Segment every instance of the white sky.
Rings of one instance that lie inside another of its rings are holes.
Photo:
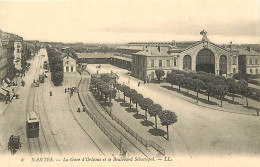
[[[118,43],[142,41],[164,41],[201,40],[200,31],[204,29],[208,32],[208,37],[211,41],[219,44],[232,42],[235,43],[260,43],[260,0],[161,0],[84,0],[28,1],[24,2],[14,1],[9,2],[0,0],[0,30],[18,34],[26,39],[32,39],[46,41],[75,42],[102,43]]]

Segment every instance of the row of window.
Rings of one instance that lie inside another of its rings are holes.
[[[249,65],[253,65],[254,64],[258,65],[259,64],[258,59],[249,59]],[[253,60],[255,60],[254,62],[253,64]]]
[[[254,74],[253,71],[253,69],[250,69],[250,74]],[[258,74],[258,69],[256,67],[255,72],[256,70],[255,74]]]
[[[158,66],[161,67],[163,66],[163,64],[162,60],[159,60],[158,64],[159,62]],[[170,60],[166,60],[166,66],[169,67],[170,67]],[[173,66],[177,66],[177,59],[174,59],[173,64]],[[155,67],[154,60],[151,60],[151,67]]]

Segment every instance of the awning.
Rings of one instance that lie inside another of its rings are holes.
[[[5,96],[6,96],[8,92],[1,88],[0,89],[0,94],[4,95]]]

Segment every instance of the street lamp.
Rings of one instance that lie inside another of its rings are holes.
[[[130,76],[131,72],[129,70],[127,74],[128,74],[128,84],[130,84]]]

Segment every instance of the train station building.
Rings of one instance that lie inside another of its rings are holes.
[[[212,42],[208,39],[206,34],[207,32],[203,30],[200,34],[204,37],[200,41],[166,42],[157,42],[135,43],[129,43],[126,45],[119,48],[121,51],[123,53],[132,55],[132,65],[131,72],[134,77],[144,80],[151,80],[156,78],[155,70],[160,69],[165,71],[165,78],[169,72],[173,69],[188,71],[203,71],[208,73],[212,73],[216,75],[221,75],[227,77],[232,77],[234,74],[239,72],[238,65],[239,56],[241,56],[242,51],[238,52],[237,49],[233,48],[231,43],[228,47],[218,45]],[[257,57],[253,59],[259,59],[260,57],[255,56]],[[256,55],[255,51],[253,55]],[[258,63],[260,61],[255,61]]]

